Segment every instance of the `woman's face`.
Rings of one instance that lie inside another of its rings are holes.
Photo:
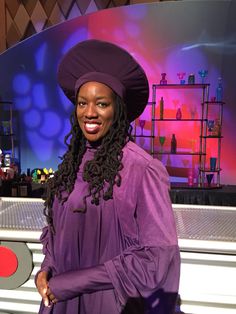
[[[79,125],[85,137],[89,141],[94,142],[99,140],[105,136],[110,128],[112,124],[114,116],[114,111],[115,105],[114,94],[111,88],[104,84],[96,82],[87,82],[80,87],[77,97],[77,105],[76,112]]]

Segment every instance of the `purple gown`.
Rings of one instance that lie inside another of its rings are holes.
[[[88,207],[86,212],[72,211],[83,208],[83,197],[87,191],[87,183],[82,180],[82,170],[85,162],[93,158],[96,148],[88,147],[85,154],[75,182],[75,186],[66,203],[62,205],[55,199],[53,207],[53,217],[56,233],[52,233],[49,226],[44,228],[41,238],[45,258],[40,269],[49,271],[52,275],[49,285],[56,298],[61,301],[46,309],[42,303],[39,313],[68,314],[105,314],[128,313],[140,314],[153,313],[168,314],[174,312],[175,299],[178,291],[180,270],[180,262],[175,223],[168,191],[169,187],[169,179],[165,168],[159,160],[153,158],[133,142],[128,142],[123,150],[124,154],[122,161],[124,167],[121,171],[122,183],[120,187],[114,186],[113,200],[101,201],[99,206],[92,205],[88,200]]]

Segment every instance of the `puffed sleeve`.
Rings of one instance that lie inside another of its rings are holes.
[[[161,304],[167,302],[166,308],[163,313],[172,313],[167,306],[174,307],[175,299],[177,295],[179,285],[180,267],[180,257],[177,242],[176,228],[169,194],[169,178],[165,168],[158,160],[153,160],[148,164],[142,177],[140,185],[137,192],[137,205],[135,214],[138,232],[138,243],[131,246],[120,255],[105,263],[106,268],[110,277],[121,305],[124,306],[129,300],[142,297],[157,300],[155,296],[162,294]],[[172,305],[170,301],[173,300]]]
[[[40,242],[42,243],[43,247],[42,251],[44,255],[44,259],[41,265],[41,270],[39,271],[45,271],[49,272],[52,270],[53,266],[53,245],[52,247],[53,236],[52,231],[50,226],[46,226],[42,229],[42,233],[40,237]]]
[[[42,232],[40,238],[40,242],[41,242],[43,246],[42,251],[44,255],[44,259],[42,263],[41,262],[41,267],[40,271],[46,271],[50,274],[55,270],[54,263],[55,265],[54,258],[54,246],[53,248],[54,236],[53,227],[50,225],[46,225],[42,230]],[[58,210],[59,202],[57,198],[55,198],[53,204],[53,211],[57,211]]]
[[[53,268],[53,261],[52,256],[53,252],[52,245],[52,239],[53,235],[52,234],[51,228],[50,226],[46,226],[42,229],[42,233],[40,237],[40,242],[41,242],[43,246],[42,251],[44,255],[44,258],[39,271],[35,274],[34,281],[36,285],[38,275],[40,272],[45,271],[48,273],[48,274],[50,278]]]

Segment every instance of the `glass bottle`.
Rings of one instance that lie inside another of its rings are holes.
[[[188,77],[188,84],[194,84],[195,82],[195,76],[192,72]]]
[[[221,102],[223,99],[223,90],[222,83],[222,79],[220,76],[218,79],[218,85],[216,89],[216,101]]]
[[[180,108],[178,108],[176,114],[176,118],[177,120],[181,120],[182,117],[182,113]]]
[[[177,141],[175,135],[176,134],[172,134],[171,145],[171,153],[175,154],[177,150]]]
[[[10,167],[11,163],[11,155],[9,154],[5,154],[4,159],[5,167]]]
[[[163,120],[164,116],[164,101],[163,97],[161,97],[160,104],[160,119]]]

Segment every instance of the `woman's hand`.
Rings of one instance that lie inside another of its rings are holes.
[[[51,303],[51,302],[56,304],[57,300],[53,294],[51,292],[48,285],[48,273],[45,271],[43,271],[39,273],[37,277],[36,284],[38,290],[42,298],[43,302],[46,307],[50,307]]]
[[[58,301],[52,293],[49,287],[48,287],[47,291],[47,295],[50,303],[52,302],[54,304]]]

